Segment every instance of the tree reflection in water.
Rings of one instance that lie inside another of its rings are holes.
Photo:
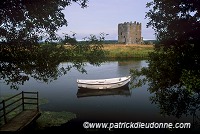
[[[26,81],[27,81],[32,77],[37,80],[45,82],[50,82],[56,79],[60,76],[64,74],[73,67],[77,68],[80,72],[85,72],[84,67],[84,60],[88,61],[95,65],[99,65],[104,56],[104,52],[102,50],[102,46],[101,44],[104,39],[104,35],[100,34],[99,40],[96,36],[92,35],[86,38],[85,42],[81,46],[76,40],[74,33],[72,38],[68,35],[65,35],[62,37],[56,33],[62,27],[67,25],[67,21],[63,12],[62,12],[65,8],[73,3],[77,3],[82,8],[87,8],[88,0],[66,0],[62,1],[58,0],[49,0],[51,1],[43,0],[30,1],[16,0],[12,1],[6,0],[1,0],[0,3],[1,8],[0,13],[0,68],[1,66],[0,75],[0,79],[7,84],[11,85],[11,88],[18,89],[18,85],[22,85]],[[68,61],[74,63],[65,68],[58,68],[60,62],[64,61]],[[64,45],[67,43],[71,44],[72,46],[66,48]]]
[[[181,119],[188,115],[188,118],[192,117],[193,119],[191,127],[197,128],[200,132],[200,92],[198,84],[199,79],[200,78],[196,77],[197,73],[187,73],[190,72],[198,72],[198,70],[191,70],[185,73],[185,71],[181,71],[183,66],[182,66],[176,61],[179,54],[178,53],[173,53],[165,51],[156,51],[151,53],[148,61],[148,67],[144,67],[140,70],[131,69],[132,79],[131,84],[133,88],[138,87],[148,82],[148,91],[153,94],[150,98],[151,102],[159,106],[161,116],[172,116],[177,118],[181,123]],[[140,77],[144,75],[146,77]]]
[[[0,66],[1,66],[0,76],[2,81],[6,82],[7,85],[11,85],[10,88],[14,89],[18,89],[18,86],[24,84],[24,82],[28,81],[31,77],[37,80],[47,83],[57,79],[59,77],[66,74],[72,67],[83,73],[86,73],[86,70],[84,68],[86,61],[93,65],[97,66],[101,65],[101,63],[105,61],[105,57],[102,44],[94,44],[93,39],[94,36],[87,41],[81,44],[72,45],[69,49],[62,45],[57,45],[53,44],[45,45],[38,46],[33,49],[28,50],[24,48],[22,49],[18,49],[13,52],[6,52],[4,56],[1,60]],[[59,67],[60,63],[66,61],[72,63],[65,67]],[[98,43],[102,41],[102,38],[98,39],[96,38],[95,43]],[[7,51],[5,46],[0,51]]]
[[[179,119],[180,118],[183,116],[187,116],[189,115],[193,117],[192,127],[197,128],[199,128],[200,122],[200,94],[198,93],[192,93],[192,95],[189,91],[178,88],[170,88],[172,89],[167,89],[154,92],[155,93],[154,95],[150,97],[151,102],[157,104],[160,110],[160,114],[164,116],[174,116]]]

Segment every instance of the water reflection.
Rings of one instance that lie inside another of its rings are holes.
[[[187,90],[184,90],[180,88],[171,88],[169,89],[162,90],[158,91],[155,91],[153,96],[150,97],[150,100],[159,107],[160,111],[160,114],[166,117],[173,116],[179,119],[182,117],[187,116],[191,116],[192,118],[192,127],[200,129],[200,94],[198,93],[192,93]]]
[[[135,68],[139,69],[147,65],[146,61],[143,60],[139,61],[126,62],[126,64],[122,64],[117,61],[103,63],[102,66],[93,66],[87,63],[84,69],[89,70],[87,74],[83,74],[74,69],[68,72],[67,75],[63,75],[52,83],[47,84],[45,83],[39,83],[34,79],[30,79],[27,83],[20,87],[22,91],[29,89],[32,91],[36,90],[40,92],[40,97],[44,97],[48,99],[49,103],[41,107],[42,110],[55,111],[69,111],[75,113],[79,119],[86,121],[86,120],[111,121],[152,122],[188,122],[192,123],[192,127],[199,128],[200,120],[200,95],[198,92],[194,93],[191,93],[186,90],[182,90],[177,88],[173,88],[160,90],[150,90],[151,85],[146,84],[141,87],[132,89],[130,86],[128,90],[128,88],[107,90],[92,90],[78,89],[76,82],[77,78],[89,78],[93,79],[100,78],[106,78],[123,76],[128,74],[131,68]],[[56,68],[65,68],[72,64],[69,63],[62,63]],[[7,91],[9,87],[2,84],[1,95]]]
[[[31,77],[38,81],[42,81],[46,83],[48,83],[54,80],[55,80],[62,75],[65,74],[67,69],[62,68],[58,68],[59,63],[52,62],[48,62],[40,61],[42,62],[37,62],[29,61],[31,62],[26,63],[28,62],[13,63],[3,62],[2,61],[0,65],[2,70],[0,72],[1,80],[7,84],[8,85],[10,85],[10,88],[13,89],[18,89],[19,87],[19,85],[25,85],[23,84],[27,81],[29,81],[30,77]]]
[[[49,58],[45,59],[40,57],[35,57],[35,58],[28,61],[23,60],[18,62],[13,61],[7,62],[0,62],[0,69],[1,67],[0,74],[1,82],[5,83],[6,85],[10,85],[10,89],[19,89],[19,86],[23,85],[27,82],[32,78],[38,81],[42,82],[47,83],[47,84],[56,80],[60,77],[67,74],[71,69],[73,69],[77,70],[81,73],[84,73],[88,71],[84,69],[85,63],[85,61],[81,61],[77,62],[76,61],[70,62],[68,63],[71,63],[64,66],[61,66],[62,61],[58,58],[60,57]],[[97,61],[96,62],[91,65],[98,65],[102,63]]]
[[[77,95],[77,98],[87,97],[102,96],[116,95],[125,96],[131,96],[131,90],[130,90],[128,85],[126,86],[114,89],[93,89],[79,88],[76,95]]]

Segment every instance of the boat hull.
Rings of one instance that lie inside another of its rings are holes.
[[[109,79],[105,79],[89,80],[77,80],[78,86],[80,88],[96,89],[113,89],[125,86],[129,84],[130,80],[130,76],[126,76],[128,77],[113,78]]]

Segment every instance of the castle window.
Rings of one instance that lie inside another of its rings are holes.
[[[122,36],[122,31],[121,34]]]

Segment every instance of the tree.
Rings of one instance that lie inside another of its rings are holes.
[[[155,47],[155,51],[149,54],[149,58],[148,60],[149,64],[148,68],[143,68],[141,72],[136,72],[140,75],[146,75],[146,80],[150,82],[150,87],[151,91],[155,91],[170,88],[181,87],[191,91],[195,91],[200,90],[200,80],[198,76],[200,76],[200,14],[200,1],[196,0],[180,0],[176,1],[172,0],[154,0],[154,1],[147,3],[147,7],[151,9],[146,13],[146,17],[150,20],[147,25],[148,27],[152,26],[154,28],[157,39],[160,43]]]
[[[91,64],[98,65],[103,61],[104,57],[104,52],[102,48],[102,43],[98,44],[100,41],[101,43],[104,38],[102,33],[99,38],[95,36],[96,42],[94,45],[94,38],[87,37],[87,43],[80,45],[76,40],[75,36],[72,37],[69,35],[62,37],[56,35],[56,31],[63,26],[67,26],[67,21],[62,11],[65,7],[69,6],[73,3],[78,3],[81,8],[86,8],[89,0],[19,0],[1,0],[0,3],[0,65],[1,69],[0,74],[0,78],[4,80],[7,84],[11,84],[11,88],[17,88],[17,84],[22,84],[30,78],[30,77],[47,82],[51,81],[64,74],[73,67],[77,69],[82,72],[86,71],[83,67],[85,61],[89,61]],[[65,68],[58,68],[59,63],[64,61],[72,62],[72,64]],[[66,43],[66,41],[70,41],[70,43],[73,43],[71,47],[64,47],[64,43]]]
[[[200,21],[200,16],[199,11],[200,13],[200,6],[199,8],[200,1],[196,0],[178,0],[180,1],[166,0],[161,1],[159,0],[154,0],[154,1],[147,3],[147,8],[151,8],[148,13],[147,11],[146,17],[150,20],[147,26],[153,26],[154,30],[155,30],[157,39],[166,47],[171,47],[173,46],[178,47],[182,47],[189,44],[194,44],[195,49],[197,46],[199,49],[199,45]]]
[[[188,115],[192,115],[196,119],[194,126],[198,127],[200,120],[198,116],[199,107],[200,85],[200,41],[200,0],[154,0],[151,2],[147,3],[147,7],[151,9],[146,13],[146,18],[150,19],[147,27],[151,26],[155,29],[155,34],[159,43],[155,44],[155,50],[149,54],[148,63],[148,67],[145,67],[140,70],[131,69],[133,81],[132,82],[133,87],[140,86],[145,83],[149,84],[148,91],[154,95],[150,98],[153,103],[158,104],[158,106],[162,115],[172,115],[178,118],[180,118],[183,114]],[[144,80],[139,76],[145,76]]]
[[[150,98],[151,102],[157,104],[157,108],[158,106],[160,110],[160,114],[165,117],[173,116],[177,118],[176,122],[179,121],[177,120],[183,116],[189,116],[189,114],[192,118],[193,119],[189,121],[192,123],[192,128],[198,128],[199,130],[200,121],[200,117],[199,113],[200,107],[200,94],[198,93],[191,94],[189,91],[177,88],[176,90],[173,89],[163,90],[159,92],[155,92]]]
[[[103,62],[105,61],[105,57],[101,42],[104,35],[100,36],[99,38],[93,35],[93,36],[86,39],[84,44],[77,44],[70,46],[66,46],[69,48],[66,48],[62,45],[56,45],[51,43],[39,46],[31,51],[27,50],[15,51],[14,57],[9,56],[5,59],[1,61],[0,66],[1,70],[0,71],[0,77],[8,86],[9,84],[11,89],[18,89],[20,84],[22,85],[32,77],[33,78],[38,81],[41,81],[47,83],[51,82],[61,76],[67,74],[68,71],[73,68],[77,70],[82,73],[86,73],[88,71],[84,69],[85,61],[93,65],[99,66]],[[63,66],[59,66],[60,62],[69,62],[71,63],[64,67]],[[99,42],[101,44],[95,44]],[[72,38],[71,36],[67,38]]]
[[[70,5],[73,3],[71,2],[76,2],[80,4],[82,8],[86,8],[87,0],[36,0],[32,1],[26,0],[11,0],[13,1],[6,0],[2,0],[0,3],[0,24],[1,42],[12,43],[10,42],[15,42],[15,45],[17,45],[16,42],[20,44],[24,41],[32,44],[33,43],[37,43],[42,37],[46,36],[46,39],[55,39],[55,31],[57,31],[59,27],[63,27],[61,26],[65,25],[67,26],[67,20],[63,17],[65,17],[62,11],[65,7]]]
[[[18,57],[18,54],[22,53],[26,54],[22,50],[30,50],[32,54],[32,52],[39,48],[39,42],[43,41],[50,42],[61,39],[56,35],[56,31],[63,26],[67,26],[67,21],[62,11],[65,7],[70,5],[74,2],[80,4],[82,8],[87,7],[87,0],[36,0],[32,1],[26,0],[1,0],[0,5],[0,41],[1,61],[9,60],[7,59],[13,60],[13,57]],[[25,52],[28,54],[28,51]]]
[[[154,0],[151,2],[147,3],[147,7],[151,9],[146,13],[146,18],[150,19],[147,27],[151,26],[155,29],[155,34],[159,43],[155,45],[155,50],[149,54],[148,63],[148,67],[145,67],[140,70],[131,69],[133,79],[132,83],[134,87],[140,86],[145,83],[149,84],[148,91],[154,95],[151,98],[152,103],[158,104],[160,111],[162,115],[173,115],[179,119],[183,114],[196,116],[199,110],[200,79],[200,35],[200,1],[196,0]],[[199,117],[197,117],[197,124],[200,122]],[[145,76],[144,80],[139,76]]]

